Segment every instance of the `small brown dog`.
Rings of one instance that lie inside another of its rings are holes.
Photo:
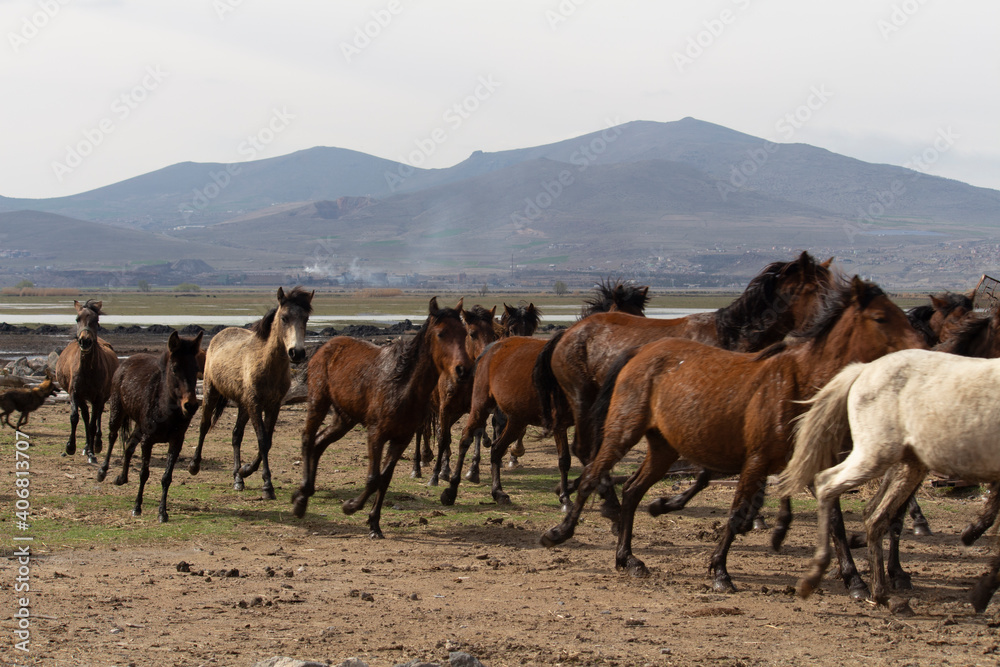
[[[13,429],[18,430],[22,425],[27,423],[29,414],[39,408],[44,402],[46,398],[58,391],[58,386],[48,377],[35,388],[14,388],[3,391],[0,395],[0,419]],[[9,417],[15,410],[21,413],[16,426],[11,424]]]

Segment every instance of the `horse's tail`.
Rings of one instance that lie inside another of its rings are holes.
[[[564,395],[552,370],[552,356],[555,348],[567,330],[559,332],[548,341],[539,354],[532,372],[532,380],[540,400],[542,426],[546,433],[551,433],[555,426],[554,407],[560,404]]]
[[[604,427],[610,407],[611,401],[618,377],[625,366],[636,354],[640,348],[636,347],[628,350],[619,355],[611,367],[591,408],[587,426],[590,436],[589,441],[593,448],[591,452],[585,453],[587,460],[592,459],[598,452],[603,441]]]
[[[214,406],[210,416],[209,429],[214,428],[228,404],[228,399],[225,397],[220,395]]]
[[[850,390],[867,365],[860,363],[855,363],[843,368],[810,402],[811,408],[799,418],[796,427],[793,456],[781,476],[779,495],[790,496],[813,482],[817,473],[836,464],[838,455],[851,448],[851,433],[848,418],[847,402]]]

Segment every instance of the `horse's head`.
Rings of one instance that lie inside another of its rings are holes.
[[[483,349],[498,338],[494,325],[496,305],[490,311],[476,304],[472,309],[460,311],[466,327],[468,336],[466,343],[467,352],[470,358],[475,359],[482,353]]]
[[[806,335],[823,339],[841,362],[870,362],[882,356],[899,350],[913,348],[928,348],[924,338],[910,323],[905,313],[876,285],[854,276],[849,282],[845,282],[832,291],[824,311],[817,322]]]
[[[516,307],[504,304],[505,310],[501,320],[504,336],[532,336],[537,329],[540,321],[541,313],[532,303],[525,305],[523,301]]]
[[[301,286],[297,286],[286,295],[280,286],[277,291],[278,308],[275,314],[274,321],[277,326],[277,333],[280,337],[290,360],[294,363],[299,363],[305,359],[306,324],[312,311],[311,303],[316,291],[306,292]]]
[[[168,339],[165,361],[165,381],[167,385],[171,404],[179,407],[184,416],[189,419],[194,415],[200,404],[196,392],[198,369],[198,357],[201,350],[201,344],[204,332],[199,332],[195,338],[183,338],[174,330]]]
[[[76,340],[80,349],[81,353],[85,354],[94,348],[98,340],[99,317],[102,313],[101,309],[103,301],[88,300],[84,305],[74,299],[74,306],[77,312],[76,321]]]
[[[974,306],[971,296],[959,293],[945,292],[938,295],[930,295],[931,304],[934,311],[928,321],[928,325],[936,336],[939,342],[944,342],[953,336],[959,329],[964,321],[974,310]]]
[[[438,308],[436,296],[429,301],[429,315],[426,336],[431,348],[431,356],[439,373],[450,376],[453,381],[458,382],[470,376],[473,363],[466,349],[465,341],[467,333],[463,320],[463,299],[460,299],[455,308]]]
[[[793,331],[800,328],[811,322],[822,305],[823,296],[834,283],[834,277],[829,268],[833,260],[832,257],[819,264],[804,250],[796,260],[778,265],[772,286],[775,318],[783,332]]]

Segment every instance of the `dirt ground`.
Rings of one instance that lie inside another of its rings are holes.
[[[129,516],[137,474],[123,487],[97,483],[85,458],[61,458],[68,408],[60,404],[43,406],[24,430],[31,435],[31,498],[68,497],[73,501],[53,508],[33,502],[32,515],[93,530],[94,538],[32,543],[30,653],[15,651],[15,594],[14,439],[9,428],[0,437],[3,558],[0,568],[0,665],[245,665],[278,654],[336,664],[354,655],[377,667],[420,659],[447,664],[449,650],[466,650],[490,667],[522,665],[845,665],[996,665],[1000,654],[1000,599],[978,616],[966,602],[967,591],[985,568],[995,539],[991,534],[969,549],[956,536],[981,506],[978,497],[923,494],[921,502],[935,532],[932,537],[904,537],[904,565],[912,572],[915,590],[905,593],[915,614],[906,617],[847,598],[841,583],[828,577],[821,593],[802,601],[789,592],[806,566],[814,544],[815,513],[800,510],[783,553],[771,553],[766,531],[738,538],[730,557],[730,571],[740,592],[728,596],[710,591],[706,564],[733,490],[723,484],[710,487],[682,513],[655,518],[639,515],[633,545],[652,571],[651,577],[637,580],[614,571],[614,540],[594,507],[586,513],[574,539],[557,549],[539,547],[538,535],[562,519],[554,498],[544,509],[527,505],[519,486],[555,466],[551,442],[529,439],[523,468],[507,478],[514,505],[499,508],[489,499],[488,484],[465,484],[453,509],[437,504],[438,490],[407,479],[405,464],[390,490],[382,523],[387,540],[369,540],[363,512],[347,517],[336,508],[360,485],[364,435],[357,430],[331,448],[321,463],[319,490],[304,522],[291,517],[289,499],[300,476],[298,442],[304,408],[291,405],[282,413],[272,455],[277,501],[258,501],[260,477],[249,478],[243,495],[228,488],[230,413],[213,433],[200,476],[191,479],[185,465],[196,441],[196,417],[171,489],[169,526],[179,529],[214,509],[215,500],[185,496],[187,480],[213,484],[221,499],[242,498],[240,509],[224,509],[218,516],[237,522],[237,531],[144,539],[155,531],[162,459],[155,455],[142,518]],[[120,542],[97,539],[104,529],[126,530]],[[669,480],[652,489],[653,498],[672,491]],[[860,567],[866,572],[864,553],[857,552]]]

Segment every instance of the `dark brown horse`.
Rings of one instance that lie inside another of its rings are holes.
[[[294,515],[301,518],[306,512],[309,497],[314,494],[318,463],[325,449],[357,424],[363,424],[368,430],[368,474],[363,494],[342,504],[345,514],[352,514],[362,507],[372,494],[376,494],[374,506],[368,517],[369,537],[381,539],[380,517],[381,509],[395,466],[429,409],[429,399],[440,375],[447,374],[457,381],[471,373],[472,365],[465,348],[466,330],[461,317],[462,301],[454,309],[438,307],[436,297],[429,302],[429,316],[415,336],[408,340],[400,339],[382,349],[368,342],[341,336],[332,338],[320,347],[309,362],[307,415],[302,434],[303,483],[292,498]],[[320,431],[326,416],[332,412],[332,422]],[[388,441],[388,447],[383,464],[383,448]]]
[[[936,295],[928,295],[932,303],[912,308],[907,311],[907,317],[916,330],[924,336],[928,346],[933,347],[948,340],[959,329],[966,318],[974,312],[974,306],[971,296],[959,293],[944,292]]]
[[[70,396],[70,433],[64,455],[73,455],[76,451],[76,431],[79,421],[79,412],[83,415],[86,445],[85,453],[90,463],[97,463],[96,454],[102,451],[101,418],[106,403],[111,394],[111,380],[118,366],[118,358],[111,345],[98,337],[99,317],[102,313],[102,301],[89,300],[84,304],[74,301],[76,312],[76,337],[60,354],[56,367],[56,381]]]
[[[735,590],[725,564],[734,535],[748,531],[763,499],[767,476],[783,469],[791,451],[793,419],[807,408],[801,402],[811,396],[847,363],[869,361],[896,350],[924,346],[921,336],[911,327],[904,314],[878,287],[855,278],[831,290],[815,323],[794,342],[781,342],[756,355],[733,352],[682,339],[665,339],[645,345],[633,354],[624,355],[608,377],[595,408],[596,438],[603,438],[597,456],[584,470],[573,507],[561,524],[544,534],[541,542],[550,547],[570,539],[588,497],[599,481],[645,435],[649,445],[642,465],[624,484],[615,566],[640,577],[649,573],[644,563],[633,555],[631,547],[634,511],[650,486],[660,480],[679,455],[711,470],[740,476],[729,518],[710,565],[716,591]]]
[[[214,336],[208,348],[204,366],[204,403],[197,447],[189,466],[191,475],[199,473],[203,445],[207,432],[216,424],[229,401],[236,403],[238,411],[232,434],[234,490],[245,489],[244,479],[255,472],[262,464],[262,498],[275,499],[268,457],[281,403],[291,385],[290,362],[302,362],[305,358],[305,332],[314,294],[296,286],[287,296],[280,286],[277,291],[278,305],[247,329],[235,327],[226,328]],[[246,466],[241,463],[241,443],[248,420],[257,436],[258,452],[254,461]]]
[[[593,431],[589,421],[592,405],[609,369],[623,352],[652,341],[667,338],[685,338],[733,351],[756,351],[780,340],[788,333],[805,324],[815,312],[819,296],[831,280],[829,261],[818,264],[804,251],[798,259],[788,262],[776,262],[768,266],[752,280],[745,291],[734,303],[718,311],[665,320],[648,318],[616,312],[600,313],[581,320],[548,343],[549,349],[538,358],[541,365],[535,375],[538,391],[543,403],[543,415],[549,415],[557,393],[564,393],[576,426],[576,436],[581,453],[589,460],[594,449],[588,438]]]
[[[114,445],[119,435],[127,439],[122,462],[122,471],[114,481],[115,485],[127,484],[129,466],[136,447],[141,445],[142,462],[139,485],[133,512],[134,517],[141,515],[144,488],[149,475],[149,467],[153,443],[168,443],[165,471],[161,480],[162,493],[158,510],[159,522],[167,522],[166,500],[174,467],[179,456],[187,429],[199,405],[196,393],[198,362],[203,332],[191,339],[180,337],[176,331],[169,336],[166,351],[160,355],[144,353],[135,354],[126,359],[114,374],[109,412],[109,443],[103,464],[97,474],[97,481],[103,481],[108,471]]]
[[[424,433],[425,442],[429,439],[427,433],[431,430],[429,422],[436,421],[438,428],[438,454],[429,484],[436,487],[441,479],[450,480],[451,429],[458,420],[469,411],[472,387],[471,377],[466,376],[458,380],[449,374],[441,374],[431,398],[431,409],[424,427],[417,432]],[[502,330],[495,318],[496,306],[488,310],[478,304],[467,310],[460,310],[467,330],[466,351],[470,359],[476,359],[486,347],[502,335]],[[420,443],[416,442],[413,471],[411,477],[420,478]]]

